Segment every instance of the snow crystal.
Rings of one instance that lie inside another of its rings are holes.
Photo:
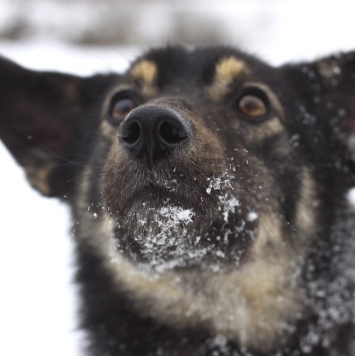
[[[347,198],[349,202],[355,210],[355,188],[352,188],[347,194]]]
[[[258,214],[255,212],[252,211],[248,213],[246,219],[246,220],[250,222],[254,221],[258,218]]]
[[[228,345],[226,337],[222,335],[216,335],[211,341],[211,347],[217,349],[214,353],[214,355],[220,355],[220,351],[221,352],[225,353],[228,352],[227,343]]]
[[[235,207],[239,206],[239,202],[235,197],[227,198],[228,196],[227,194],[224,196],[219,197],[220,202],[224,208],[223,214],[224,220],[227,224],[228,220],[229,214],[235,212]]]
[[[168,205],[156,210],[150,210],[153,216],[152,222],[150,217],[151,215],[139,217],[138,221],[140,226],[144,226],[143,230],[137,231],[134,238],[141,246],[143,255],[147,256],[151,260],[151,265],[157,269],[168,269],[173,268],[180,263],[180,257],[185,254],[184,247],[186,243],[184,240],[187,234],[188,225],[192,223],[192,219],[195,214],[192,209],[185,209],[178,206]],[[166,262],[166,254],[175,259]]]
[[[218,250],[219,251],[216,251],[215,255],[216,253],[216,256],[223,258],[225,257],[225,255],[222,251]]]
[[[240,205],[239,200],[230,193],[234,190],[233,188],[232,181],[236,178],[227,172],[224,172],[221,176],[208,179],[209,183],[208,187],[206,189],[207,194],[211,194],[213,190],[220,191],[221,193],[220,195],[216,194],[219,201],[219,205],[218,210],[221,211],[225,222],[228,222],[228,218],[230,213],[234,213],[236,207]],[[223,191],[227,190],[227,192]]]

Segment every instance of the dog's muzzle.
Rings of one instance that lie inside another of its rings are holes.
[[[155,164],[158,160],[167,156],[175,151],[184,147],[189,143],[192,137],[192,132],[190,124],[180,113],[168,107],[156,106],[148,105],[150,106],[141,106],[131,111],[127,118],[123,121],[119,127],[119,142],[122,148],[128,151],[134,159],[141,161],[151,166]]]

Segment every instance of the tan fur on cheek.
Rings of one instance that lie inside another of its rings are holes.
[[[118,131],[117,127],[114,126],[109,123],[108,121],[104,120],[101,122],[100,129],[100,130],[103,136],[113,141],[114,141],[116,137],[117,140],[118,135]]]
[[[214,134],[197,120],[198,119],[192,119],[194,125],[196,128],[195,139],[191,146],[191,155],[201,161],[204,159],[210,159],[212,158],[216,160],[219,159],[223,159],[223,145]]]
[[[300,236],[304,238],[303,244],[304,242],[308,243],[312,240],[317,232],[315,221],[315,212],[318,207],[318,203],[316,199],[316,184],[309,169],[304,168],[302,175],[302,185],[300,198],[297,207],[296,220],[296,224],[299,230],[303,232]]]
[[[250,141],[253,142],[259,143],[266,139],[270,139],[271,137],[276,136],[280,134],[286,130],[284,128],[278,117],[272,117],[263,123],[259,125],[257,125],[251,130],[247,133],[247,136]]]

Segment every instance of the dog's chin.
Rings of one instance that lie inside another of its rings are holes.
[[[143,267],[158,271],[195,268],[210,270],[215,272],[222,271],[239,266],[243,259],[254,236],[255,224],[244,220],[236,200],[230,199],[229,206],[218,206],[200,201],[194,202],[187,194],[183,196],[157,189],[149,189],[132,196],[125,203],[125,215],[121,214],[117,221],[115,232],[117,249],[134,263]]]

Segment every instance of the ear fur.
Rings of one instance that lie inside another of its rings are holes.
[[[329,56],[315,61],[311,63],[303,63],[295,65],[287,65],[282,68],[289,82],[300,101],[312,115],[316,117],[318,121],[327,120],[326,126],[330,127],[335,139],[345,147],[345,152],[355,162],[355,52],[347,53]]]
[[[111,74],[94,76],[85,78],[52,72],[38,72],[25,69],[10,61],[0,56],[0,138],[10,151],[17,161],[23,167],[32,186],[46,196],[62,196],[70,190],[71,182],[86,161],[89,155],[90,144],[94,139],[99,124],[101,103],[106,93],[118,80],[120,76]]]

